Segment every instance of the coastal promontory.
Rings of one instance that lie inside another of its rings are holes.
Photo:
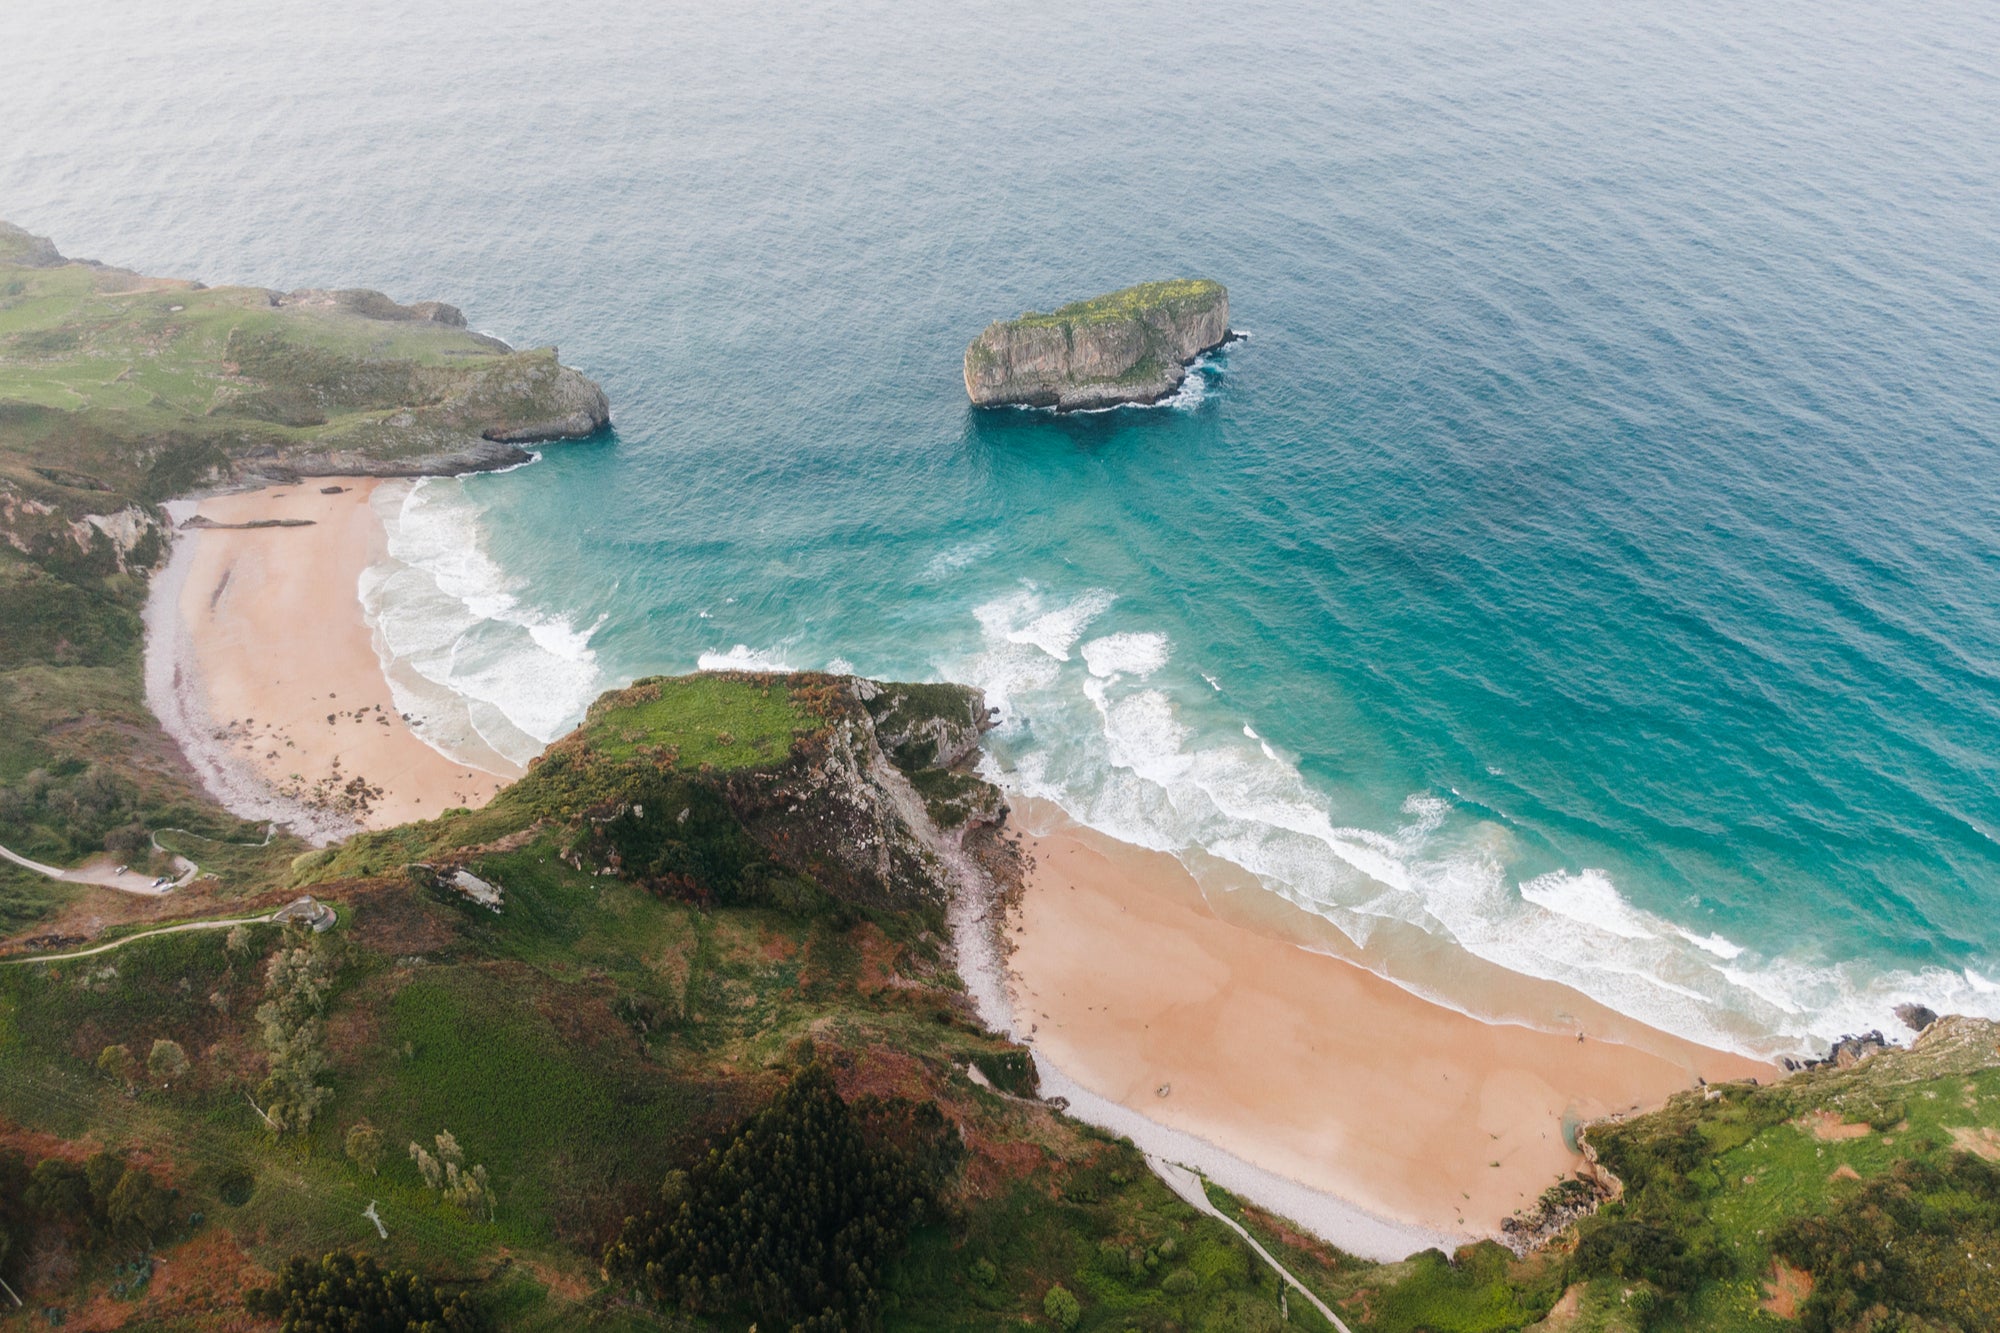
[[[609,422],[602,389],[546,347],[522,350],[470,329],[459,309],[433,300],[406,305],[367,289],[272,290],[151,277],[101,263],[66,259],[49,240],[0,222],[0,450],[0,494],[15,486],[29,501],[62,505],[79,493],[122,492],[150,500],[200,487],[315,475],[412,475],[492,469],[526,460],[523,443],[589,436]]]
[[[978,406],[1018,405],[1072,410],[1155,402],[1175,392],[1186,376],[1189,361],[1229,339],[1228,292],[1221,284],[1204,280],[1171,280],[1145,283],[1061,307],[1050,313],[1033,312],[989,325],[966,349],[963,377],[972,403]]]

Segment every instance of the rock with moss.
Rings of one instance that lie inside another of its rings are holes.
[[[1188,362],[1230,338],[1228,295],[1223,285],[1207,280],[1176,280],[1146,283],[1061,307],[1049,314],[1033,312],[988,326],[966,349],[964,380],[972,402],[977,406],[1021,405],[1069,410],[1155,402],[1173,393],[1185,378]]]

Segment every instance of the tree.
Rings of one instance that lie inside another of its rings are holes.
[[[153,1078],[163,1083],[170,1083],[185,1075],[191,1068],[190,1062],[183,1048],[178,1042],[165,1038],[155,1040],[148,1057],[147,1068]]]
[[[251,939],[246,926],[238,925],[230,930],[225,938],[225,951],[234,958],[247,957],[251,948]]]
[[[447,1129],[434,1137],[438,1152],[435,1158],[415,1142],[410,1143],[409,1152],[427,1186],[470,1215],[491,1221],[495,1207],[495,1200],[486,1170],[482,1165],[466,1166],[462,1149],[452,1134]]]
[[[372,1176],[379,1174],[379,1166],[383,1150],[382,1134],[364,1119],[351,1126],[345,1138],[345,1150],[348,1157]]]
[[[128,1165],[119,1153],[99,1152],[80,1165],[57,1158],[45,1158],[30,1173],[23,1200],[31,1210],[48,1222],[88,1229],[93,1241],[142,1242],[168,1228],[175,1192],[161,1187],[143,1167]]]
[[[315,1260],[293,1257],[272,1287],[251,1289],[244,1301],[250,1314],[280,1321],[282,1333],[482,1333],[490,1324],[468,1293],[441,1295],[424,1276],[406,1270],[382,1270],[373,1259],[335,1252]]]
[[[27,1204],[35,1212],[48,1220],[86,1224],[91,1212],[91,1193],[84,1171],[76,1164],[59,1158],[49,1157],[36,1164],[30,1176],[26,1197]]]
[[[148,1241],[167,1228],[170,1222],[173,1193],[158,1186],[149,1173],[137,1168],[126,1168],[106,1200],[104,1223],[106,1232],[114,1238],[132,1242]]]

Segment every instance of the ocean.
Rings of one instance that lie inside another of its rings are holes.
[[[1560,982],[1665,1030],[1748,1053],[1795,1053],[1892,1019],[1896,1002],[2000,1015],[2000,13],[1981,5],[1271,3],[1222,7],[882,4],[120,4],[14,0],[0,113],[0,213],[80,254],[155,272],[284,287],[363,285],[461,304],[475,326],[522,345],[553,342],[611,394],[616,431],[506,474],[383,488],[390,557],[361,588],[407,701],[465,742],[520,760],[573,723],[598,690],[637,675],[736,664],[976,682],[1003,711],[985,761],[999,781],[1117,835],[1258,885],[1336,924],[1370,965],[1463,1006],[1490,969]],[[1224,281],[1244,340],[1208,358],[1173,404],[1084,415],[969,410],[959,376],[964,344],[992,319],[1167,275]]]

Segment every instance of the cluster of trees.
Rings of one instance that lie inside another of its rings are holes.
[[[162,1187],[145,1168],[128,1164],[122,1154],[100,1152],[79,1163],[51,1156],[32,1163],[21,1153],[0,1152],[0,1279],[17,1279],[27,1254],[44,1240],[57,1239],[89,1249],[113,1245],[144,1246],[171,1227],[176,1192]]]
[[[656,1207],[629,1219],[604,1256],[606,1274],[689,1312],[740,1310],[771,1326],[817,1333],[875,1326],[880,1311],[879,1281],[957,1150],[957,1140],[933,1104],[871,1103],[866,1121],[840,1096],[822,1065],[810,1063],[768,1107],[749,1118],[726,1145],[713,1149],[689,1171],[669,1174]]]
[[[246,1296],[246,1308],[254,1315],[279,1321],[283,1333],[482,1333],[491,1323],[467,1293],[441,1294],[427,1278],[411,1271],[381,1269],[371,1257],[359,1259],[342,1251],[315,1259],[293,1258],[271,1287],[252,1289]]]
[[[267,1055],[268,1073],[258,1092],[264,1103],[259,1109],[267,1125],[277,1134],[306,1132],[320,1109],[332,1098],[332,1091],[318,1081],[328,1062],[323,1046],[323,1014],[338,971],[332,948],[319,936],[296,930],[288,943],[273,954],[266,965],[266,999],[256,1013]]]
[[[8,843],[60,858],[106,848],[127,856],[140,856],[149,846],[146,828],[138,820],[138,791],[130,781],[106,766],[68,759],[31,771],[18,781],[0,785],[0,830],[6,830]]]
[[[180,1042],[167,1038],[158,1038],[152,1043],[145,1065],[146,1072],[150,1079],[163,1085],[169,1085],[187,1075],[193,1066]],[[138,1079],[139,1063],[127,1044],[119,1043],[104,1047],[95,1063],[99,1072],[130,1090],[136,1086]]]
[[[486,1221],[492,1221],[496,1203],[484,1165],[465,1166],[463,1151],[453,1135],[447,1130],[434,1137],[438,1153],[434,1157],[414,1140],[409,1144],[408,1151],[427,1187],[458,1207],[469,1216]]]

